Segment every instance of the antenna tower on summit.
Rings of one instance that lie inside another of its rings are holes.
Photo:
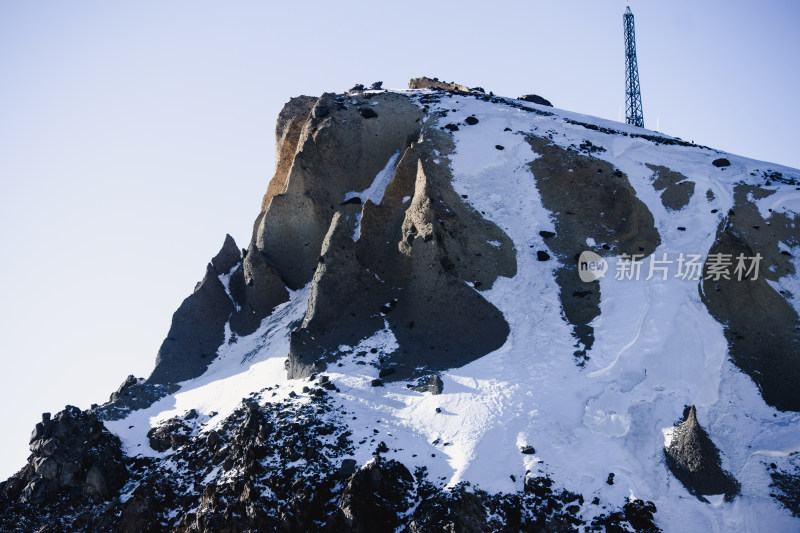
[[[634,17],[629,6],[626,6],[626,10],[623,17],[625,37],[626,86],[626,123],[641,127],[644,127],[643,115],[636,50],[634,23]]]

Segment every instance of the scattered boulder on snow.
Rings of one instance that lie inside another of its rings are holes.
[[[408,388],[417,392],[429,392],[434,395],[442,394],[443,388],[443,382],[439,376],[434,374],[421,379],[416,386],[408,385]]]
[[[527,95],[519,96],[518,100],[521,100],[544,106],[553,107],[551,102],[540,96],[535,94],[529,94]]]
[[[726,158],[719,158],[712,161],[713,165],[719,168],[724,167],[730,166],[730,161]]]
[[[719,451],[706,432],[697,422],[695,406],[690,406],[685,413],[683,422],[674,427],[671,442],[665,449],[667,465],[675,477],[693,494],[700,500],[705,501],[704,495],[713,495],[724,494],[726,500],[730,501],[739,491],[739,484],[732,475],[722,469]]]

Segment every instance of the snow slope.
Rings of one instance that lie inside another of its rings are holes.
[[[455,151],[449,158],[456,192],[507,233],[516,245],[518,272],[514,278],[500,278],[483,296],[501,310],[512,331],[503,347],[471,364],[442,373],[444,388],[442,395],[413,392],[401,381],[374,388],[377,370],[348,356],[325,372],[341,391],[331,398],[353,417],[353,442],[363,442],[355,458],[359,465],[371,460],[376,441],[384,441],[391,451],[386,454],[409,466],[427,466],[431,479],[450,486],[464,480],[491,492],[522,490],[521,471],[550,476],[562,487],[586,497],[581,516],[589,518],[631,497],[654,501],[657,521],[664,531],[800,531],[800,521],[770,496],[768,466],[800,450],[800,415],[767,407],[753,382],[729,361],[723,327],[710,316],[698,293],[698,282],[673,277],[632,280],[614,279],[618,259],[610,259],[609,274],[601,280],[601,314],[593,323],[596,339],[584,369],[571,358],[575,340],[562,314],[556,281],[541,270],[560,266],[555,259],[543,264],[535,253],[548,248],[538,231],[553,228],[552,216],[543,206],[528,163],[537,157],[519,131],[552,135],[553,142],[565,148],[588,140],[606,150],[593,155],[620,168],[652,213],[663,242],[641,267],[646,274],[653,258],[676,258],[680,253],[705,255],[713,243],[721,213],[732,207],[734,183],[752,180],[751,174],[768,164],[724,153],[732,164],[723,172],[710,164],[721,153],[699,147],[657,145],[649,140],[589,130],[566,119],[632,133],[643,129],[549,108],[550,117],[461,95],[448,95],[431,107],[450,110],[451,116],[476,116],[480,123],[454,131]],[[284,367],[292,324],[304,317],[309,287],[295,292],[251,336],[228,340],[204,375],[181,384],[180,390],[149,407],[106,425],[122,439],[128,454],[166,457],[149,448],[146,433],[153,425],[194,408],[200,414],[197,432],[213,430],[246,396],[273,386],[275,399],[286,400],[293,391],[298,402],[307,401],[303,380],[287,380]],[[693,496],[669,473],[664,460],[665,439],[686,405],[696,405],[698,419],[722,453],[722,466],[742,483],[741,494],[730,503],[710,494],[706,504]],[[652,172],[644,163],[663,165],[692,179],[697,188],[689,206],[679,211],[666,210],[651,182]],[[776,193],[760,202],[762,213],[800,210],[800,193],[792,186],[775,183]],[[391,348],[396,342],[389,327],[343,352]],[[366,195],[378,204],[398,158],[393,156]],[[800,296],[800,277],[783,278],[778,284]],[[772,165],[771,169],[797,177],[797,171]],[[523,445],[534,446],[535,454],[520,454]],[[596,496],[602,506],[588,504]],[[710,204],[705,191],[714,191]]]

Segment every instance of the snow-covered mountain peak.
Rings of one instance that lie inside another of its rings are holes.
[[[0,489],[7,509],[0,523],[23,528],[45,519],[30,511],[55,500],[63,528],[125,531],[312,530],[494,531],[541,530],[787,531],[800,529],[797,453],[800,449],[798,330],[799,171],[717,151],[647,130],[552,108],[542,98],[508,99],[453,84],[416,79],[406,91],[363,90],[292,99],[280,115],[276,130],[278,161],[248,246],[241,255],[230,237],[178,312],[148,380],[129,379],[108,403],[88,413],[67,413],[34,434],[30,464]],[[103,427],[102,445],[123,451],[113,476],[101,477],[102,463],[76,459],[56,434],[68,418],[70,427]],[[88,485],[94,501],[75,503]]]

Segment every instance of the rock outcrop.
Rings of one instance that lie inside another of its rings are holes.
[[[20,511],[32,520],[35,516],[34,509],[65,507],[74,508],[86,502],[100,503],[115,497],[129,476],[121,448],[120,439],[108,432],[95,414],[80,411],[77,407],[68,406],[51,418],[50,413],[44,413],[41,422],[37,423],[30,439],[31,454],[25,467],[6,482],[0,483],[0,507],[6,506],[5,515]]]
[[[429,78],[424,76],[419,78],[414,78],[409,81],[408,88],[411,89],[428,89],[443,90],[451,92],[476,93],[482,93],[485,91],[481,90],[471,89],[463,85],[453,82],[446,82],[438,80],[438,78]]]
[[[545,207],[554,214],[555,234],[547,237],[546,243],[564,265],[556,271],[556,280],[560,288],[560,298],[566,319],[573,327],[578,341],[574,355],[578,364],[584,365],[594,341],[594,331],[591,323],[600,313],[600,285],[598,281],[583,282],[576,275],[578,259],[583,250],[591,250],[600,256],[619,255],[636,256],[640,259],[647,257],[659,246],[661,240],[652,215],[646,204],[638,198],[626,175],[608,162],[586,154],[561,148],[545,137],[527,136],[528,141],[540,157],[528,164],[536,177],[536,184]],[[588,247],[586,239],[592,239],[595,244]]]
[[[699,288],[699,292],[711,315],[723,325],[732,361],[756,382],[767,404],[785,411],[800,411],[800,397],[796,384],[800,382],[800,316],[783,293],[776,291],[771,284],[783,277],[795,275],[795,265],[790,254],[784,247],[800,245],[800,237],[797,230],[800,225],[800,215],[792,216],[788,213],[772,213],[768,220],[764,219],[754,200],[767,197],[772,193],[742,183],[734,188],[734,206],[720,224],[709,256],[715,256],[731,264],[731,273],[726,276],[710,275],[706,264],[706,275]]]
[[[518,97],[520,98],[517,99],[549,107],[553,107],[550,101],[538,95],[534,94],[529,94]]]
[[[367,197],[362,204],[345,201],[344,187],[325,193],[338,203],[337,210],[330,213],[330,225],[318,246],[308,311],[301,328],[293,333],[287,368],[290,377],[304,377],[323,370],[327,363],[339,357],[338,346],[351,345],[388,325],[400,347],[398,351],[378,354],[385,367],[392,367],[391,380],[417,376],[425,369],[435,371],[462,365],[501,346],[510,331],[501,313],[480,295],[480,291],[490,289],[498,276],[512,277],[516,271],[513,243],[502,231],[471,208],[452,190],[450,169],[442,158],[452,151],[451,138],[438,129],[438,120],[429,120],[424,128],[416,121],[406,121],[405,137],[394,133],[395,126],[390,122],[380,137],[396,138],[396,167],[385,167],[385,190],[379,203]],[[334,122],[355,120],[349,110],[330,111],[328,117]],[[336,168],[336,155],[314,148],[319,166],[333,156],[333,160],[324,164]],[[365,191],[372,185],[365,180],[352,188]],[[401,116],[415,116],[400,105]],[[393,156],[388,149],[382,148],[387,161]],[[308,161],[305,173],[315,167]],[[455,307],[461,311],[456,314],[447,312]],[[295,222],[283,220],[282,227]]]
[[[707,501],[704,496],[723,494],[728,502],[739,492],[739,484],[733,476],[722,469],[719,451],[706,432],[699,424],[696,417],[696,410],[694,406],[690,406],[685,413],[683,422],[675,426],[670,443],[665,449],[667,465],[675,476],[690,492],[703,501]]]
[[[225,337],[225,324],[235,309],[234,304],[220,278],[228,274],[239,260],[238,256],[239,252],[232,238],[227,236],[221,250],[207,266],[204,278],[196,287],[192,295],[186,298],[173,316],[170,329],[158,352],[154,369],[146,383],[155,385],[175,383],[196,377],[202,374],[215,357],[217,349],[223,342]]]

